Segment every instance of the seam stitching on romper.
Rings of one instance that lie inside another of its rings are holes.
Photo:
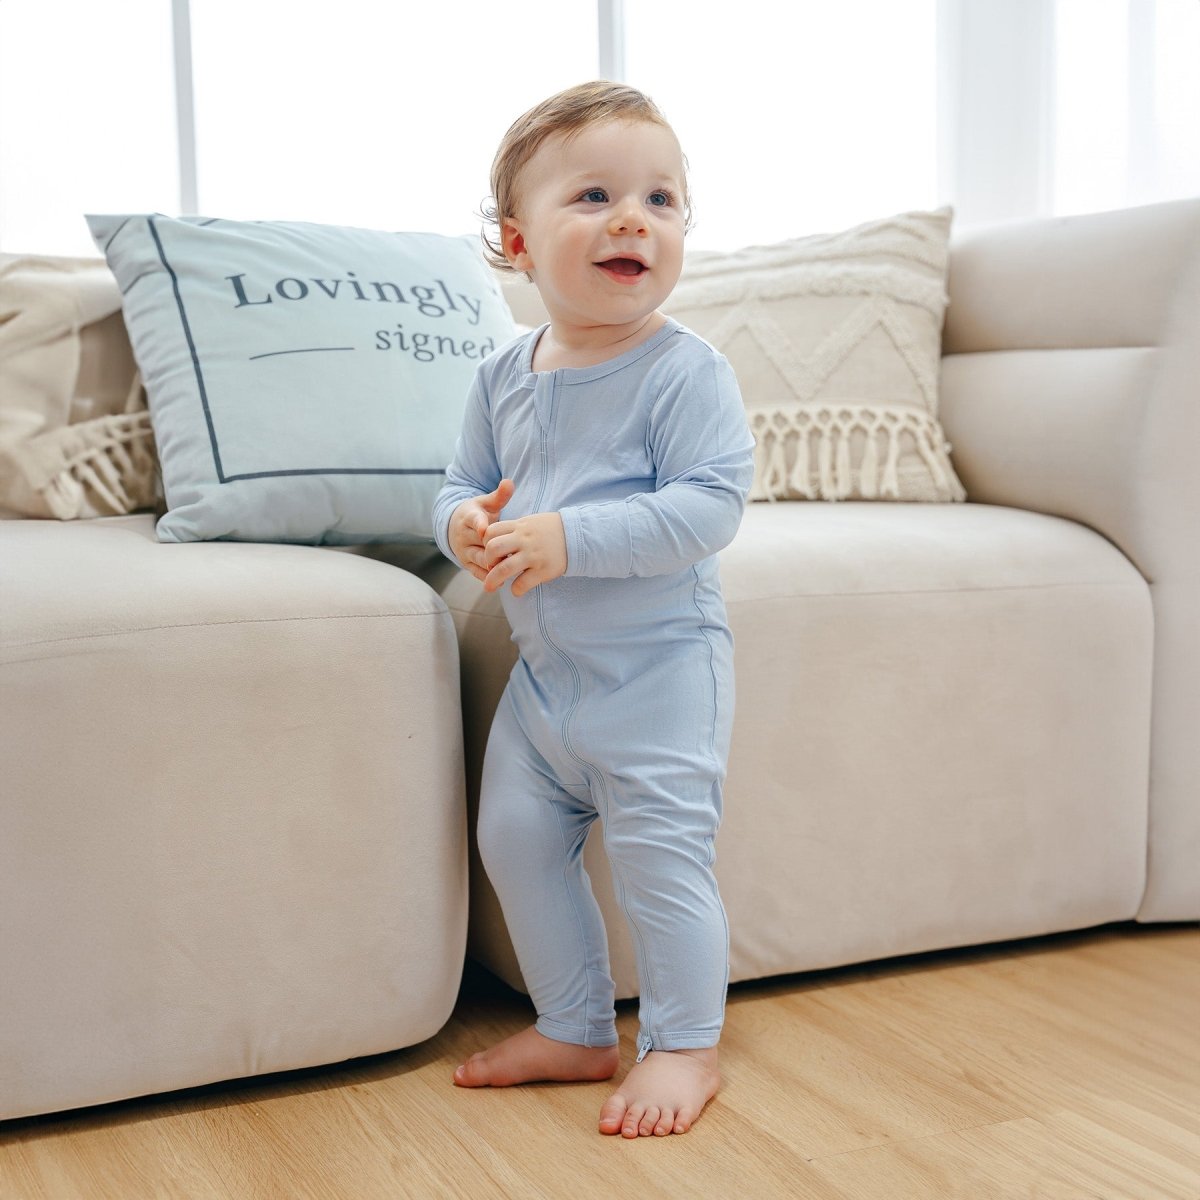
[[[591,978],[587,963],[587,939],[584,932],[582,919],[576,899],[567,877],[570,860],[570,849],[566,833],[563,827],[563,820],[556,796],[552,795],[550,803],[554,813],[565,855],[563,864],[562,879],[575,919],[581,946],[584,951],[584,964],[585,996],[583,1028],[583,1045],[590,1045],[591,985]],[[551,782],[552,789],[557,785]],[[559,790],[565,791],[560,784]]]
[[[700,581],[698,566],[694,563],[692,567],[693,583],[691,599],[699,620],[699,631],[708,651],[708,664],[712,686],[713,707],[709,735],[708,753],[715,769],[719,771],[720,767],[715,750],[718,701],[717,694],[719,685],[716,677],[714,665],[714,652],[712,642],[705,628],[706,618],[697,596]]]
[[[709,666],[713,687],[713,713],[709,749],[714,771],[710,800],[716,813],[716,801],[715,790],[722,787],[721,766],[715,748],[719,686],[714,665],[714,652],[711,639],[704,628],[705,616],[697,597],[699,582],[698,565],[693,565],[693,586],[692,599],[701,623],[700,629],[709,650]],[[712,839],[707,839],[709,857],[708,868],[718,909],[721,914],[724,931],[725,951],[725,968],[721,999],[722,1019],[727,1000],[730,970],[730,932],[728,919],[715,877],[715,842],[716,830]]]
[[[650,957],[647,953],[643,934],[638,923],[635,919],[626,899],[627,887],[623,871],[619,868],[617,860],[612,854],[608,854],[610,869],[615,881],[617,898],[628,925],[632,933],[639,962],[639,982],[641,986],[641,999],[646,1006],[645,1036],[652,1045],[651,1020],[654,1014],[654,988],[651,972]],[[590,764],[596,773],[604,799],[605,809],[603,824],[606,853],[608,848],[608,835],[610,823],[611,799],[604,773]],[[574,752],[568,744],[569,752]]]

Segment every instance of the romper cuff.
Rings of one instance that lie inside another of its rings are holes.
[[[567,550],[566,577],[629,578],[633,573],[632,537],[627,504],[623,501],[564,507],[559,510],[563,525]]]

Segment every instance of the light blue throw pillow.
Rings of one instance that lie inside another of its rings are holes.
[[[249,222],[143,215],[87,215],[88,227],[121,286],[125,322],[146,390],[159,455],[168,512],[158,522],[159,539],[173,542],[218,539],[339,544],[432,540],[431,509],[455,445],[471,380],[478,362],[517,332],[496,280],[472,238],[282,222]]]

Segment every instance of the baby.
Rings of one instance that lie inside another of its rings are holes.
[[[712,869],[734,703],[732,650],[715,557],[738,529],[752,475],[752,442],[734,374],[722,354],[659,310],[680,276],[689,209],[685,163],[678,141],[656,105],[634,88],[597,81],[556,94],[516,120],[492,164],[494,240],[485,239],[497,265],[526,273],[540,291],[550,322],[493,353],[476,372],[456,453],[433,513],[440,548],[501,597],[519,653],[489,734],[481,790],[477,843],[502,908],[537,1018],[533,1026],[468,1059],[453,1075],[459,1087],[502,1086],[537,1080],[605,1080],[615,1075],[620,1060],[605,928],[581,860],[585,836],[599,817],[618,899],[636,949],[640,994],[637,1062],[600,1111],[599,1130],[630,1138],[686,1132],[719,1088],[717,1056],[728,978],[728,927]]]

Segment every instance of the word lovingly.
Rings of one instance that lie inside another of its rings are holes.
[[[398,324],[394,330],[380,330],[376,332],[376,348],[380,350],[394,349],[411,355],[416,361],[427,363],[433,361],[436,355],[447,355],[482,360],[495,349],[495,342],[491,337],[480,343],[465,339],[460,342],[451,337],[416,331],[405,332],[402,324]]]
[[[469,313],[468,324],[477,326],[481,317],[482,300],[459,292],[453,294],[442,279],[436,279],[433,286],[411,285],[406,288],[391,281],[359,281],[353,271],[346,271],[346,278],[329,279],[310,277],[306,279],[291,277],[279,279],[267,289],[260,285],[247,287],[245,273],[224,277],[231,283],[236,299],[235,308],[274,303],[276,298],[291,302],[324,297],[334,301],[340,297],[357,301],[413,304],[422,315],[429,317],[442,317],[451,312],[457,313],[464,309]]]

